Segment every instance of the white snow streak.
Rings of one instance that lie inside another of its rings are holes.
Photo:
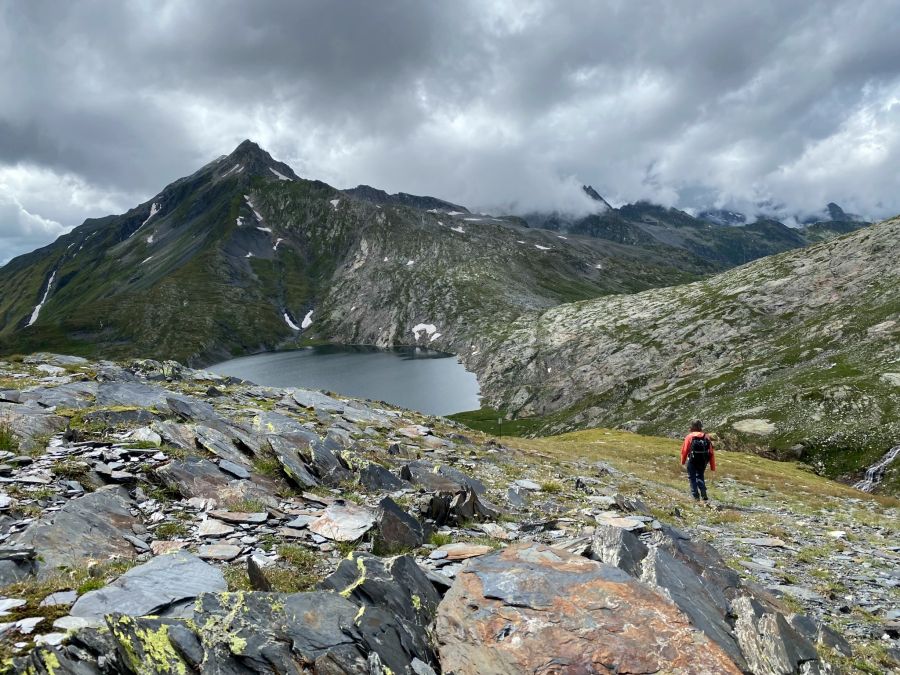
[[[238,227],[241,227],[243,224],[243,218],[242,216],[238,216],[236,219],[236,223]]]
[[[456,226],[458,227],[452,227],[450,228],[451,230],[462,234],[466,232],[465,231],[461,226]]]
[[[330,200],[330,203],[336,210],[338,206],[340,202],[340,200],[338,199],[333,199],[335,200]]]
[[[311,317],[314,310],[310,310],[305,316],[301,323],[301,328],[305,329],[309,327],[312,323]]]
[[[474,222],[480,222],[484,219],[480,218],[476,218],[478,217],[474,218],[466,218],[462,219],[465,221]]]
[[[535,244],[535,247],[540,250],[544,251],[553,250],[549,247],[546,247],[541,245]]]
[[[240,165],[235,165],[220,177],[224,178],[230,175],[236,171],[240,171],[243,167]]]
[[[446,213],[448,214],[446,215],[452,216],[463,215],[464,212],[455,211],[451,211]]]
[[[272,229],[268,227],[263,227],[257,226],[256,229],[260,231],[272,234]]]
[[[153,256],[151,255],[144,259],[140,264],[141,265],[151,260]]]
[[[557,235],[559,239],[566,240],[567,240],[567,237],[561,235]]]
[[[150,234],[146,239],[146,243],[149,244],[153,244],[154,242],[154,234]]]
[[[290,328],[294,330],[301,330],[291,319],[287,312],[284,312],[283,315],[285,321]]]
[[[422,332],[423,332],[429,336],[433,336],[437,330],[436,326],[433,324],[428,324],[420,323],[413,327],[412,331],[414,335],[415,340],[418,341]]]
[[[135,231],[131,233],[128,238],[130,239],[135,234],[145,225],[159,212],[160,208],[160,204],[153,202],[151,206],[150,212],[148,216]]]
[[[249,258],[253,257],[253,253],[248,251],[245,257],[245,258]]]
[[[430,336],[429,342],[432,342],[439,338],[442,334],[438,332],[436,332]]]
[[[288,181],[293,180],[292,179],[282,174],[273,168],[269,166],[269,170],[276,176],[281,180],[286,181]]]
[[[517,243],[520,244],[526,244],[526,242],[522,240],[517,240]]]
[[[281,238],[277,238],[275,243],[273,247],[273,251],[277,251],[279,244],[285,239]]]
[[[596,270],[597,269],[604,269],[604,268],[602,264],[603,263],[599,263],[595,265]]]
[[[244,195],[245,200],[247,204],[250,208],[254,215],[259,222],[264,220],[260,213],[256,210],[254,205],[252,201],[248,195]]]
[[[409,260],[406,264],[407,266],[411,266],[415,264],[415,261],[413,260]]]
[[[44,294],[40,302],[35,307],[28,323],[27,326],[30,326],[34,324],[38,318],[41,308],[48,298],[52,284],[55,278],[56,271],[54,270],[49,280]]]

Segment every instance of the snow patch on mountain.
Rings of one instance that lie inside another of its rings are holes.
[[[155,202],[151,204],[150,212],[148,216],[135,231],[130,234],[128,238],[130,239],[132,237],[152,219],[160,210],[160,204]]]
[[[547,251],[552,250],[550,247],[546,247],[541,245],[535,244],[535,247],[540,250],[543,251]]]
[[[433,324],[429,324],[421,323],[413,327],[412,331],[414,335],[414,339],[417,341],[419,340],[423,332],[430,337],[435,335],[437,331],[437,327]]]
[[[40,302],[35,306],[27,326],[32,326],[37,320],[42,307],[47,300],[55,277],[56,271],[54,270],[50,277],[44,294]]]
[[[295,324],[287,312],[283,312],[283,317],[286,323],[291,329],[299,331],[300,327]]]
[[[275,176],[279,178],[279,180],[285,181],[289,181],[292,180],[292,179],[282,174],[270,166],[269,169]]]
[[[338,206],[340,202],[340,200],[338,199],[333,199],[335,200],[330,200],[330,203],[336,210]]]
[[[308,328],[312,324],[312,320],[311,318],[314,310],[310,310],[305,316],[301,323],[301,328],[304,329]]]
[[[277,238],[273,247],[273,251],[277,251],[279,244],[285,239],[281,238]]]
[[[465,230],[460,226],[455,226],[457,227],[452,227],[450,228],[451,230],[462,234],[463,233],[465,233]]]
[[[139,263],[141,265],[151,260],[153,256],[149,256]]]
[[[268,227],[263,227],[257,226],[256,229],[260,231],[272,234],[272,229]]]

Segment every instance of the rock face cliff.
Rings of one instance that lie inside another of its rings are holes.
[[[0,361],[0,457],[3,461],[0,497],[0,654],[3,672],[70,675],[233,673],[477,674],[523,672],[823,673],[834,667],[891,668],[897,628],[888,610],[897,560],[888,543],[896,533],[896,509],[797,470],[788,475],[802,490],[784,491],[784,500],[765,499],[754,476],[726,470],[751,462],[755,472],[772,472],[771,462],[746,455],[722,456],[723,484],[711,490],[718,506],[711,510],[691,503],[682,485],[669,485],[663,471],[648,479],[590,458],[595,442],[570,438],[576,457],[467,434],[447,420],[313,391],[261,387],[165,361],[98,362],[40,353],[14,363]],[[848,597],[826,597],[804,583],[825,583],[814,571],[833,566]],[[671,454],[674,442],[606,432],[606,441],[661,445]],[[866,523],[855,518],[854,503],[870,515]],[[799,523],[795,509],[807,509],[807,521]]]
[[[681,433],[691,418],[700,417],[734,447],[743,444],[770,448],[812,461],[834,476],[854,472],[876,460],[900,438],[900,270],[896,264],[900,243],[900,219],[892,219],[826,243],[764,259],[693,284],[563,305],[524,316],[510,326],[501,344],[487,350],[490,356],[469,363],[479,373],[483,391],[497,407],[522,416],[539,415],[544,433],[598,425],[621,425],[646,432]]]

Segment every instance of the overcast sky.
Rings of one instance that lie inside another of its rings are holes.
[[[755,204],[770,203],[787,214],[816,211],[832,200],[853,212],[876,218],[900,213],[900,3],[894,0],[606,2],[351,0],[79,2],[29,0],[0,4],[0,262],[48,242],[86,218],[121,212],[153,196],[167,183],[232,150],[243,138],[252,138],[299,173],[343,188],[363,183],[389,190],[433,195],[482,210],[585,209],[579,185],[589,182],[613,204],[645,199],[689,209],[722,206],[752,211]]]

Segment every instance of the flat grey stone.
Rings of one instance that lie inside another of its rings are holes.
[[[60,510],[43,516],[18,535],[14,535],[16,545],[33,547],[40,555],[39,571],[41,575],[52,573],[58,567],[74,568],[83,565],[86,560],[104,560],[113,557],[133,558],[135,554],[133,546],[124,537],[132,533],[132,527],[137,521],[131,513],[133,503],[124,488],[105,488],[68,501]]]
[[[237,464],[226,459],[221,459],[218,463],[219,468],[224,471],[239,479],[246,479],[250,478],[250,474],[248,470],[238,464]]]
[[[214,544],[212,545],[204,545],[199,547],[197,555],[203,559],[227,562],[236,558],[241,552],[241,548],[235,545],[221,544]]]
[[[70,613],[72,616],[99,619],[107,614],[115,612],[131,616],[162,615],[173,605],[195,598],[202,593],[224,592],[228,588],[221,571],[189,553],[181,551],[176,553],[154,557],[149,562],[131,569],[106,587],[87,593],[77,600]]]
[[[41,607],[51,606],[66,605],[74,603],[77,599],[78,595],[75,590],[71,590],[67,591],[61,591],[50,594],[43,599],[40,604]]]

